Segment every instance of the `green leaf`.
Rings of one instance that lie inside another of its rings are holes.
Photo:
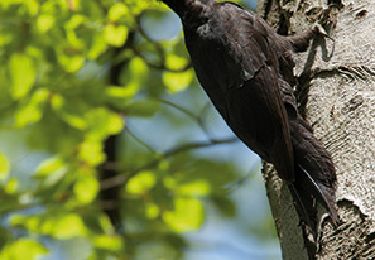
[[[9,175],[10,169],[10,164],[7,158],[4,154],[0,152],[0,181],[2,181],[6,179]]]
[[[36,73],[32,58],[27,55],[23,53],[15,53],[11,55],[9,62],[9,69],[12,82],[11,89],[11,93],[14,99],[19,99],[25,97],[29,92],[35,81]]]
[[[202,225],[204,218],[204,209],[202,203],[198,200],[194,198],[178,197],[175,200],[175,209],[172,211],[168,211],[164,212],[163,217],[164,222],[173,230],[177,232],[183,232],[192,231],[198,229]]]
[[[225,194],[220,195],[214,196],[210,198],[212,202],[216,209],[220,211],[221,215],[227,217],[231,217],[229,218],[235,217],[236,213],[236,203],[229,197],[224,193]]]
[[[51,158],[49,158],[45,160],[40,164],[39,165],[35,173],[35,177],[44,179],[44,185],[47,186],[51,186],[55,184],[62,179],[67,172],[68,171],[68,167],[61,158],[55,157]]]
[[[94,244],[97,248],[114,251],[117,251],[121,249],[122,247],[122,242],[121,237],[113,235],[98,235],[93,238]]]
[[[68,171],[68,166],[62,159],[57,157],[52,157],[54,158],[49,158],[40,163],[35,173],[35,177],[41,179],[43,179],[43,184],[46,186],[51,186],[55,184],[63,178]]]
[[[134,57],[129,63],[128,69],[128,73],[126,75],[125,79],[126,85],[124,85],[128,88],[134,88],[138,90],[145,81],[147,78],[149,71],[149,69],[147,65],[142,58],[136,57]]]
[[[152,116],[157,112],[159,111],[160,103],[160,102],[152,100],[142,100],[138,101],[133,101],[126,104],[124,109],[126,114],[130,116],[135,116],[148,117]]]
[[[71,73],[76,72],[80,69],[81,69],[84,64],[85,60],[85,57],[81,54],[77,52],[77,54],[66,54],[64,51],[60,50],[61,51],[57,51],[58,59],[58,60],[60,64],[66,72],[70,72]]]
[[[37,29],[41,34],[45,33],[50,30],[51,30],[54,25],[54,23],[55,21],[53,16],[49,14],[42,14],[38,16],[36,24]]]
[[[186,58],[178,56],[172,55],[174,54],[169,54],[166,58],[166,64],[168,68],[173,69],[180,69],[186,67],[188,63],[188,60]]]
[[[196,196],[203,196],[207,195],[211,192],[211,188],[210,185],[207,180],[202,180],[195,180],[189,183],[179,185],[176,191],[179,195]]]
[[[36,175],[39,176],[46,176],[52,174],[58,174],[58,172],[67,170],[66,169],[66,167],[64,163],[61,159],[62,158],[55,157],[44,160],[41,164],[40,163],[36,171]]]
[[[45,89],[41,88],[36,91],[35,92],[29,100],[24,103],[21,104],[19,109],[15,114],[15,125],[18,127],[22,127],[27,125],[28,124],[34,123],[38,121],[42,118],[42,105],[48,98],[49,92]]]
[[[18,260],[19,259],[35,259],[40,256],[48,253],[47,249],[37,241],[29,239],[20,239],[16,241],[15,241],[10,244],[6,245],[0,253],[0,259]]]
[[[120,86],[109,86],[107,87],[105,92],[108,97],[113,99],[115,98],[119,98],[123,99],[132,97],[136,94],[139,89],[139,87],[135,84],[127,84],[126,87]]]
[[[12,5],[22,5],[22,7],[26,7],[21,9],[27,11],[29,15],[33,16],[33,15],[37,14],[39,8],[38,1],[36,0],[27,0],[29,1],[21,0],[4,0],[0,1],[0,7],[2,6],[6,8],[7,8]]]
[[[146,64],[143,59],[138,57],[134,57],[129,63],[129,70],[131,74],[132,76],[133,74],[133,80],[135,80],[139,77],[141,77],[148,73],[148,68]]]
[[[86,113],[86,121],[88,124],[88,129],[90,130],[90,134],[96,138],[103,138],[108,135],[117,134],[121,132],[124,126],[124,120],[122,116],[102,107],[100,108],[96,108],[91,110]]]
[[[122,98],[123,100],[118,101],[123,103],[129,98],[135,96],[142,86],[148,77],[149,69],[147,65],[142,58],[134,57],[129,61],[128,66],[128,71],[127,69],[122,77],[121,76],[121,81],[126,83],[124,86],[118,86],[120,87],[113,86],[107,87],[106,92],[107,96],[116,99]]]
[[[41,224],[41,230],[46,234],[50,234],[54,237],[58,239],[70,239],[72,238],[86,235],[87,231],[86,227],[83,222],[81,217],[79,215],[72,213],[62,215],[58,216],[54,216],[50,218],[45,219]]]
[[[163,82],[167,88],[171,93],[174,93],[179,92],[184,90],[189,86],[192,81],[193,77],[193,73],[192,70],[188,70],[184,72],[164,72],[163,75]]]
[[[16,215],[12,215],[10,218],[10,223],[13,227],[17,227],[17,226],[21,227],[25,227],[30,231],[34,232],[38,232],[40,221],[41,221],[39,216],[32,216]]]
[[[124,74],[121,78],[121,82],[125,82],[125,86],[108,86],[105,91],[109,103],[120,110],[124,110],[124,107],[130,98],[134,97],[140,89],[148,77],[149,69],[144,60],[138,57],[134,57],[129,61],[128,66],[128,70],[126,70]]]
[[[97,34],[93,35],[92,44],[87,54],[87,57],[90,59],[95,59],[99,57],[99,55],[100,55],[105,52],[107,46],[106,41],[101,33],[95,33]]]
[[[73,189],[75,196],[80,203],[91,203],[95,198],[99,189],[99,184],[97,178],[95,178],[95,172],[93,171],[85,171],[84,176],[79,177],[77,181],[74,185],[74,189]]]
[[[9,194],[13,194],[17,192],[19,187],[19,183],[17,179],[15,178],[10,178],[7,182],[4,188],[4,191]]]
[[[145,171],[138,173],[135,177],[131,178],[127,184],[126,188],[126,192],[131,194],[138,195],[148,192],[151,188],[153,188],[156,182],[155,174],[152,172],[148,171]]]
[[[146,217],[150,219],[154,219],[158,217],[160,213],[160,209],[158,205],[154,203],[148,202],[149,203],[145,203],[145,213]]]
[[[115,4],[111,6],[109,11],[108,16],[109,20],[113,21],[117,21],[121,19],[131,15],[129,10],[127,6],[121,3],[115,3]]]
[[[58,111],[59,110],[63,107],[64,101],[64,97],[62,95],[56,94],[54,94],[50,96],[50,102],[53,109]]]
[[[125,42],[127,38],[128,34],[128,28],[125,26],[119,26],[111,24],[107,24],[104,30],[104,37],[106,41],[107,44],[112,45],[118,47],[122,46]]]
[[[79,154],[79,158],[87,163],[91,165],[97,165],[103,162],[105,158],[105,154],[104,154],[101,140],[99,140],[95,138],[85,138],[84,142],[80,145]]]
[[[80,26],[85,22],[86,22],[86,17],[82,15],[73,15],[70,19],[65,25],[67,36],[67,40],[70,46],[76,48],[80,49],[86,47],[84,41],[78,37],[75,31]]]
[[[98,220],[100,227],[104,232],[105,233],[113,233],[114,231],[114,229],[110,221],[109,217],[103,214],[102,215],[98,217]]]
[[[87,129],[87,123],[83,117],[76,115],[66,113],[62,112],[64,113],[61,113],[62,118],[71,126],[77,129],[82,130]]]

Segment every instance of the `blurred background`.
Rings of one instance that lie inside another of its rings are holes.
[[[68,0],[38,1],[0,0],[0,128],[0,259],[140,259],[234,260],[251,259],[281,259],[281,254],[260,171],[261,166],[259,158],[236,139],[212,106],[196,80],[183,41],[182,29],[179,18],[158,1],[141,0],[103,1]],[[255,9],[255,0],[236,1],[249,9]]]

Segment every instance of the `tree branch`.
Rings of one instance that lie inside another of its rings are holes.
[[[178,154],[188,151],[197,149],[210,147],[218,145],[229,144],[233,144],[239,140],[235,137],[228,137],[223,139],[212,139],[208,141],[200,141],[194,142],[178,145],[168,150],[161,155],[157,158],[134,170],[129,172],[127,175],[119,175],[115,177],[104,180],[101,184],[101,190],[109,189],[123,184],[140,172],[147,169],[153,168],[164,159],[169,158]],[[106,163],[103,167],[106,169],[118,169],[117,164]]]

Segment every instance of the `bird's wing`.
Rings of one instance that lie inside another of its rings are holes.
[[[254,15],[234,5],[226,3],[221,5],[222,11],[217,14],[226,18],[220,26],[226,31],[230,32],[225,40],[229,47],[229,54],[241,65],[242,79],[228,91],[229,124],[239,137],[262,157],[272,162],[279,172],[280,177],[284,179],[293,180],[294,174],[293,148],[290,136],[287,112],[284,105],[280,86],[288,83],[283,80],[279,70],[278,53],[282,52],[285,47],[275,40],[276,35],[271,28]]]

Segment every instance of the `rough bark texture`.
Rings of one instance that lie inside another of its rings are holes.
[[[283,34],[286,30],[290,33],[299,32],[311,26],[319,17],[323,10],[334,4],[330,13],[332,24],[331,36],[336,40],[331,59],[332,41],[314,42],[310,52],[296,56],[296,75],[302,75],[299,88],[299,99],[306,118],[313,126],[315,136],[320,139],[331,153],[337,170],[337,202],[342,223],[335,227],[323,220],[318,252],[305,246],[303,234],[287,188],[275,174],[270,165],[265,165],[264,172],[269,199],[279,235],[284,259],[375,259],[375,32],[375,0],[345,0],[341,1],[305,0],[258,0],[258,12],[265,17]]]

